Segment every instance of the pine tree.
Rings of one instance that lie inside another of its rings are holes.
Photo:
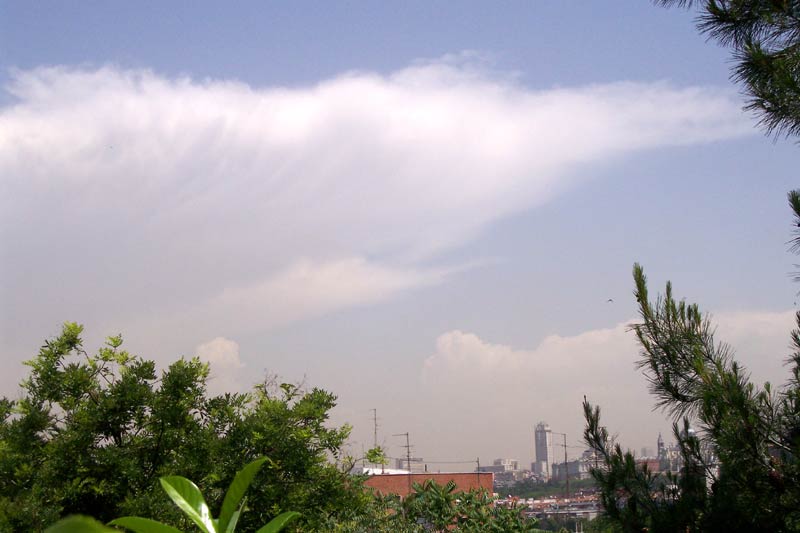
[[[587,424],[584,435],[586,442],[603,458],[603,465],[592,472],[601,490],[602,504],[608,516],[624,531],[764,531],[777,532],[800,531],[800,312],[796,314],[797,327],[791,334],[794,353],[789,359],[790,375],[784,387],[776,388],[767,383],[760,387],[751,382],[747,371],[736,362],[732,348],[714,338],[714,326],[696,305],[676,300],[668,282],[665,295],[651,302],[643,269],[637,263],[634,267],[635,292],[641,319],[633,328],[642,350],[639,365],[644,371],[657,404],[672,416],[674,436],[680,448],[684,466],[679,473],[660,475],[637,465],[632,454],[610,442],[607,430],[600,424],[600,410],[584,400],[584,411]],[[792,251],[800,252],[800,190],[789,193],[789,203],[796,217]]]
[[[734,63],[731,76],[734,81],[743,83],[748,99],[747,109],[755,112],[759,117],[760,125],[770,134],[792,136],[800,135],[800,0],[655,0],[658,4],[666,6],[697,6],[699,11],[697,22],[700,31],[733,51]]]

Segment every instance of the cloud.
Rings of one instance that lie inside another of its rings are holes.
[[[250,330],[287,324],[300,319],[318,316],[340,308],[375,303],[403,290],[438,283],[446,274],[446,270],[429,270],[423,272],[411,269],[392,268],[368,262],[362,258],[354,257],[318,263],[307,260],[301,260],[265,279],[241,286],[226,288],[219,294],[203,304],[186,311],[180,310],[166,317],[156,317],[154,321],[173,325],[190,324],[212,328],[242,328]]]
[[[159,321],[187,325],[222,318],[241,328],[268,328],[343,308],[385,300],[402,292],[442,282],[455,266],[443,263],[443,252],[466,244],[496,219],[539,205],[586,175],[585,168],[639,150],[717,141],[751,132],[731,90],[628,82],[533,91],[502,75],[446,61],[423,63],[386,75],[354,71],[304,88],[254,87],[234,81],[169,78],[145,70],[42,68],[14,73],[6,89],[14,98],[0,112],[0,292],[4,301],[0,326],[4,341],[27,347],[67,317],[93,325]]]
[[[473,450],[481,444],[498,454],[497,441],[494,437],[475,437],[476,423],[484,428],[481,433],[506,436],[506,453],[527,459],[532,452],[530,445],[532,424],[540,420],[547,420],[555,431],[567,432],[570,445],[581,446],[583,426],[581,404],[584,395],[603,410],[604,421],[612,432],[620,433],[622,443],[638,450],[641,446],[652,446],[659,431],[669,432],[670,427],[661,413],[652,411],[654,402],[647,390],[646,378],[634,367],[639,355],[639,348],[627,322],[608,328],[587,331],[571,336],[548,335],[534,349],[519,349],[482,340],[478,335],[457,330],[447,332],[437,337],[435,352],[424,361],[421,376],[429,418],[440,420],[435,438],[440,449],[459,449],[467,441]],[[789,334],[794,325],[794,312],[741,312],[718,313],[712,317],[718,327],[716,340],[729,343],[736,351],[736,359],[759,373],[753,376],[757,384],[766,379],[775,384],[784,384],[789,375],[783,364],[788,354]]]
[[[717,326],[715,338],[728,344],[734,349],[736,358],[751,374],[752,380],[759,384],[769,380],[773,385],[784,385],[788,376],[788,370],[785,364],[792,352],[789,332],[796,327],[795,311],[772,312],[766,311],[729,311],[715,314],[710,317]]]
[[[195,354],[203,361],[210,364],[210,374],[208,382],[208,389],[210,394],[221,394],[229,392],[247,392],[250,388],[250,383],[241,381],[243,377],[241,371],[245,366],[239,357],[239,343],[222,337],[217,337],[198,346],[195,350]]]

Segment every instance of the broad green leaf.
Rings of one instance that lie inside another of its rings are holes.
[[[239,507],[232,515],[224,531],[220,529],[219,532],[222,533],[234,533],[235,529],[241,514],[245,507],[247,499],[247,497],[244,497]]]
[[[60,520],[46,529],[44,533],[119,533],[119,531],[105,526],[100,522],[90,517],[78,515],[73,515]]]
[[[123,517],[111,521],[109,524],[123,527],[135,533],[182,533],[181,531],[171,526],[150,519],[138,517]]]
[[[301,516],[298,512],[289,511],[281,514],[274,518],[267,524],[255,532],[258,533],[276,533],[280,531],[288,524],[292,521]]]
[[[181,476],[169,476],[160,478],[161,485],[165,491],[180,509],[205,533],[216,533],[216,532],[208,506],[203,497],[198,487],[191,481]]]
[[[218,527],[220,532],[226,532],[229,530],[228,525],[232,517],[250,484],[267,458],[262,457],[248,464],[237,472],[226,493],[219,516]]]

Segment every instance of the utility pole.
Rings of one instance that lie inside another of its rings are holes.
[[[551,433],[556,434],[563,436],[564,460],[564,470],[566,482],[566,499],[570,499],[569,476],[568,466],[567,449],[567,444],[566,439],[567,435],[565,433],[555,432]]]
[[[408,495],[410,495],[412,491],[412,480],[411,457],[411,448],[409,436],[408,432],[400,434],[395,434],[392,436],[405,436],[406,440],[406,446],[405,444],[406,451],[408,474]]]
[[[378,427],[377,416],[377,409],[374,408],[372,409],[373,413],[374,436],[373,445],[373,449],[377,449],[378,445],[377,434]],[[381,466],[381,473],[384,474],[385,472],[385,465],[382,461]]]
[[[377,421],[377,409],[373,408],[372,410],[373,412],[374,434],[374,439],[373,448],[377,448],[377,430],[378,426]]]
[[[570,498],[569,477],[568,464],[567,451],[566,434],[562,434],[564,441],[564,463],[565,467],[566,489],[566,496],[568,500]]]

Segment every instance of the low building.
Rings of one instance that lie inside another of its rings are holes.
[[[395,494],[404,497],[413,492],[413,483],[422,484],[429,479],[439,485],[445,485],[451,481],[455,483],[457,492],[467,492],[474,489],[484,490],[493,493],[494,474],[487,472],[477,472],[475,473],[454,473],[388,474],[374,475],[365,481],[366,486],[383,495]]]
[[[410,460],[406,458],[397,458],[395,461],[395,465],[396,469],[400,470],[409,471],[412,473],[423,473],[427,471],[427,467],[424,463],[423,458],[419,457],[411,457]]]
[[[499,458],[494,460],[493,464],[488,466],[481,466],[476,469],[477,472],[490,472],[495,474],[494,479],[494,486],[495,492],[512,485],[523,478],[523,473],[519,468],[519,462],[514,459],[509,459]]]
[[[646,467],[649,472],[653,473],[657,473],[661,471],[661,464],[659,459],[648,457],[636,459],[636,464],[641,468]]]

